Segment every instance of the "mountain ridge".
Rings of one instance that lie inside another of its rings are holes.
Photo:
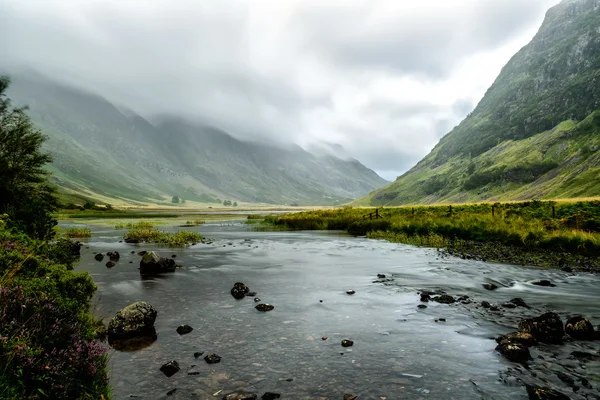
[[[535,37],[512,57],[472,112],[456,127],[441,139],[431,152],[393,183],[358,200],[354,204],[373,205],[395,205],[419,203],[490,201],[586,196],[600,196],[600,188],[593,177],[600,166],[599,154],[600,108],[600,0],[566,0],[549,10],[543,23]]]

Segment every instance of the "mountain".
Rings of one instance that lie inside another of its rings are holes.
[[[172,195],[186,200],[207,203],[219,203],[224,199],[257,203],[315,205],[329,205],[342,203],[364,195],[388,182],[356,160],[339,158],[332,154],[312,154],[297,146],[287,148],[263,143],[242,141],[215,127],[194,124],[177,117],[164,118],[160,123],[154,124],[124,107],[117,107],[101,97],[50,80],[38,75],[13,75],[8,94],[16,105],[29,105],[28,113],[36,125],[48,138],[45,147],[55,157],[51,169],[55,183],[65,192],[106,202],[153,203],[171,204]]]
[[[472,113],[440,141],[431,152],[414,167],[391,184],[358,200],[356,204],[387,205],[445,202],[462,202],[600,196],[600,0],[566,0],[549,10],[539,31],[530,43],[513,56]]]

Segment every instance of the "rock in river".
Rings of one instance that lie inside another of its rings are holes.
[[[521,343],[507,341],[503,341],[497,346],[495,350],[502,354],[506,358],[510,361],[520,363],[525,363],[532,358],[531,357],[528,347]]]
[[[492,283],[486,283],[482,285],[486,290],[492,291],[498,289],[498,286]]]
[[[153,251],[145,253],[140,263],[140,274],[146,276],[153,276],[164,273],[170,272],[174,272],[176,268],[175,262],[173,259],[161,257],[159,254]]]
[[[113,268],[116,264],[112,261],[108,261],[106,264],[106,267],[109,268]]]
[[[355,291],[350,289],[351,290],[347,290],[346,292],[348,295],[352,295],[355,294]]]
[[[570,400],[569,397],[563,394],[552,389],[539,387],[538,386],[526,385],[527,393],[530,400]]]
[[[187,334],[193,331],[193,328],[190,326],[186,324],[184,325],[180,325],[176,330],[178,334],[182,335]]]
[[[566,333],[574,339],[579,340],[595,340],[595,334],[593,326],[589,320],[581,316],[575,316],[568,319],[565,328]]]
[[[275,400],[281,397],[281,396],[279,393],[267,392],[263,394],[264,395],[260,398],[263,400]]]
[[[156,332],[154,328],[154,323],[158,312],[148,302],[136,302],[120,310],[110,321],[108,327],[108,336],[109,344],[116,348],[125,346],[121,342],[138,338],[148,338],[149,340],[156,339]]]
[[[108,252],[107,255],[111,261],[116,262],[118,262],[120,258],[120,255],[118,251],[114,251],[116,252]]]
[[[354,342],[351,340],[345,339],[341,341],[341,345],[344,347],[349,347],[353,346]]]
[[[452,296],[445,294],[438,296],[432,298],[433,301],[444,304],[451,304],[455,302],[455,300]]]
[[[519,322],[518,326],[520,332],[531,334],[537,341],[552,344],[560,344],[565,334],[563,324],[560,318],[556,313],[548,312],[538,317],[526,319]]]
[[[498,337],[495,341],[500,344],[505,343],[518,343],[522,344],[526,346],[532,346],[537,345],[537,341],[532,335],[528,333],[518,332],[514,332]]]
[[[261,303],[254,307],[259,311],[266,312],[274,309],[274,306],[269,304],[265,304]]]
[[[255,400],[258,398],[257,394],[253,393],[234,392],[226,395],[221,399],[226,400]]]
[[[160,371],[164,373],[167,377],[170,377],[176,373],[181,370],[180,369],[179,364],[174,360],[171,361],[161,366]]]
[[[204,360],[209,364],[215,364],[220,362],[222,358],[214,353],[211,353],[204,357]]]
[[[548,287],[553,287],[557,286],[550,281],[548,280],[539,280],[541,281],[533,282],[532,284],[537,286]]]
[[[104,255],[101,253],[99,253],[94,256],[95,260],[100,262],[104,259]]]
[[[250,290],[249,289],[244,283],[238,282],[234,284],[234,285],[230,292],[233,297],[237,299],[243,299]]]

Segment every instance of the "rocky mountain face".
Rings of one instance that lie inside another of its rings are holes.
[[[49,137],[45,147],[55,157],[51,167],[56,184],[65,192],[75,193],[92,198],[115,199],[131,202],[143,202],[171,204],[172,195],[185,200],[219,204],[224,198],[236,201],[277,204],[322,205],[340,204],[364,195],[388,182],[356,160],[339,158],[329,154],[312,154],[296,146],[285,148],[267,144],[241,141],[214,127],[195,125],[178,118],[169,118],[156,125],[131,112],[122,111],[101,97],[62,85],[39,76],[25,76],[13,75],[9,95],[15,104],[29,105],[29,114],[34,122]]]
[[[549,10],[539,31],[530,43],[513,56],[472,113],[440,141],[432,151],[414,167],[391,184],[359,200],[358,204],[393,205],[413,203],[454,202],[471,201],[593,196],[600,196],[600,105],[600,0],[566,0]]]

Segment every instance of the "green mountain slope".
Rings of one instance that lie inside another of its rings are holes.
[[[56,83],[40,76],[13,75],[9,95],[15,103],[29,105],[29,114],[34,122],[48,137],[46,147],[55,159],[51,167],[55,181],[63,191],[93,198],[117,199],[122,201],[171,204],[171,197],[176,195],[186,200],[208,203],[229,199],[237,201],[283,204],[332,204],[345,202],[363,195],[387,182],[356,160],[343,160],[331,155],[313,155],[298,147],[285,149],[269,145],[241,141],[216,128],[193,125],[176,118],[168,119],[155,126],[134,113],[121,111],[103,98]]]
[[[592,196],[600,196],[600,179],[597,171],[600,166],[599,138],[600,131],[600,101],[600,0],[566,0],[548,11],[544,23],[532,41],[515,55],[505,67],[472,113],[440,141],[431,153],[393,183],[357,201],[357,204],[392,205],[422,203]]]

